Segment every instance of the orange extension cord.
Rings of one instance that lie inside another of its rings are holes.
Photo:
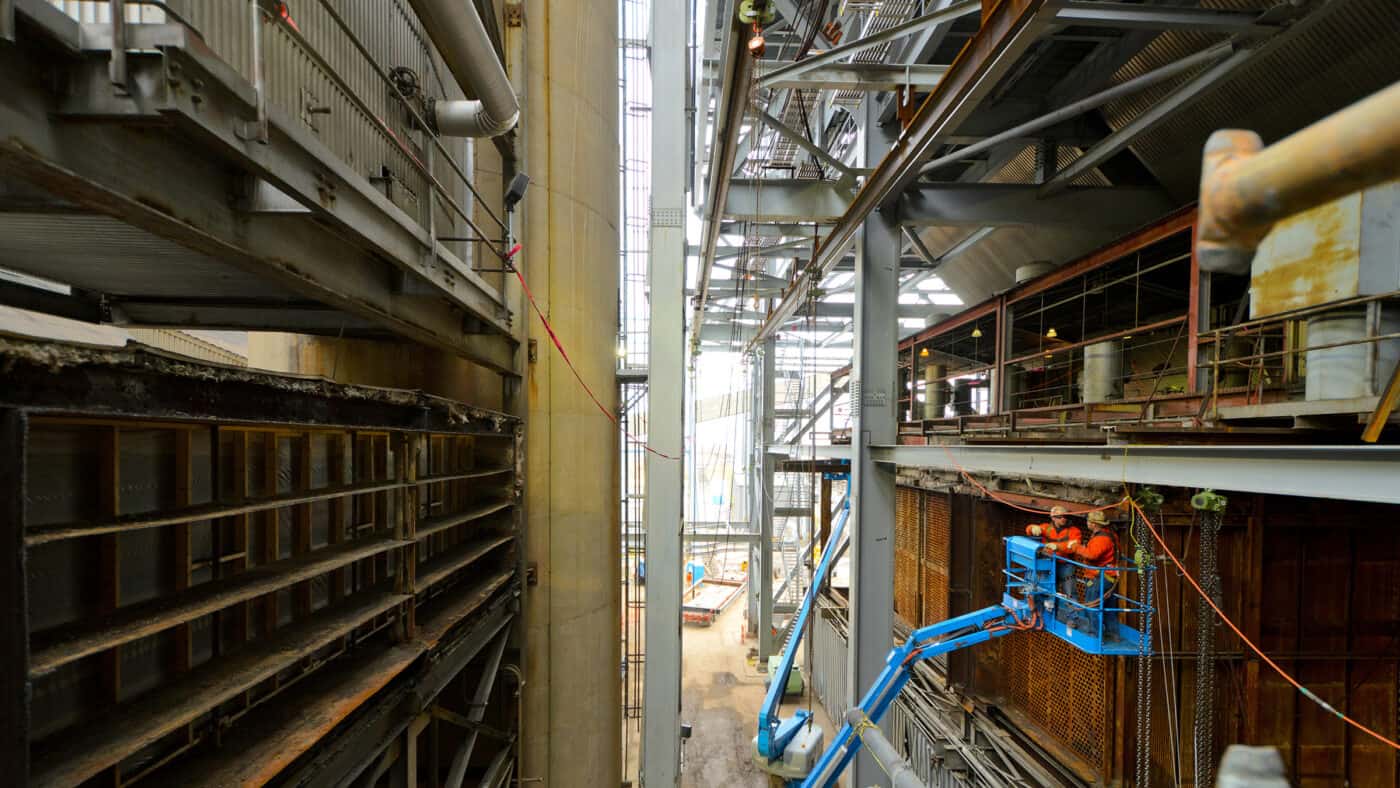
[[[1126,501],[1143,520],[1152,535],[1181,574],[1222,621],[1256,654],[1281,677],[1306,697],[1345,723],[1396,750],[1400,750],[1400,743],[1385,736],[1346,715],[1315,694],[1282,668],[1251,640],[1243,632],[1206,593],[1168,546],[1144,511],[1131,496],[1126,495],[1122,500],[1109,505],[1070,513],[1077,514],[1116,508]],[[958,463],[945,444],[944,450],[952,464],[960,474],[985,495],[1003,504],[1022,511],[1043,515],[1044,510],[1025,507],[1001,497],[978,482]]]
[[[1390,739],[1342,713],[1304,686],[1282,668],[1248,638],[1242,630],[1215,604],[1168,546],[1153,524],[1136,501],[1129,497],[1127,501],[1143,520],[1155,539],[1182,575],[1216,614],[1242,641],[1280,676],[1305,696],[1342,721],[1394,749],[1400,750],[1400,743]]]

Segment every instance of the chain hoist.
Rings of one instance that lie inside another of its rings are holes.
[[[1196,785],[1214,785],[1214,742],[1216,657],[1216,618],[1210,606],[1203,600],[1197,603],[1197,659],[1194,742]],[[1227,499],[1211,490],[1204,490],[1191,498],[1191,504],[1200,516],[1198,578],[1207,597],[1218,606],[1222,604],[1218,557],[1218,539]]]
[[[1142,625],[1136,667],[1136,709],[1135,788],[1145,788],[1151,784],[1151,750],[1153,709],[1152,640],[1154,611],[1155,571],[1155,556],[1153,539],[1141,514],[1134,510],[1131,529],[1131,537],[1135,546],[1134,561],[1137,570],[1139,598],[1143,609]],[[1150,487],[1138,491],[1136,498],[1143,509],[1152,512],[1153,519],[1160,520],[1159,513],[1164,498]]]

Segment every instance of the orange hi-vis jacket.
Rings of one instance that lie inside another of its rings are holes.
[[[1102,567],[1114,566],[1118,560],[1118,547],[1116,538],[1111,530],[1103,530],[1091,535],[1088,541],[1076,548],[1073,552],[1076,559],[1091,566]],[[1105,578],[1111,582],[1116,581],[1118,572],[1114,571],[1108,571]]]
[[[1068,523],[1064,528],[1058,529],[1051,523],[1043,523],[1036,526],[1028,526],[1026,532],[1028,536],[1035,536],[1030,529],[1038,526],[1041,530],[1040,537],[1057,555],[1068,557],[1073,554],[1073,550],[1069,546],[1070,541],[1082,541],[1082,532],[1079,526]]]

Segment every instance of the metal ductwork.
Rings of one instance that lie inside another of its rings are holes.
[[[433,103],[432,119],[441,135],[458,137],[495,137],[514,129],[519,116],[519,104],[501,61],[472,0],[410,0],[412,6],[463,92],[478,96],[478,100],[444,100]]]

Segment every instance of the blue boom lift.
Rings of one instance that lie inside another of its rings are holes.
[[[857,728],[868,730],[879,723],[908,680],[914,663],[1019,631],[1038,629],[1051,633],[1083,651],[1103,655],[1138,655],[1151,646],[1127,620],[1139,620],[1147,610],[1143,604],[1123,596],[1098,568],[1041,552],[1041,541],[1020,536],[1005,538],[1005,589],[1001,603],[915,630],[907,640],[890,651],[884,670],[848,717],[856,722],[846,721],[815,765],[811,759],[822,744],[822,733],[804,709],[781,721],[778,715],[782,692],[815,597],[832,563],[849,514],[849,502],[845,503],[794,625],[784,655],[760,712],[755,757],[761,767],[792,785],[832,787],[863,744]],[[1088,582],[1080,598],[1056,592],[1056,569],[1064,562],[1079,569]],[[1131,570],[1151,573],[1151,567],[1121,566],[1106,568],[1121,574]]]

